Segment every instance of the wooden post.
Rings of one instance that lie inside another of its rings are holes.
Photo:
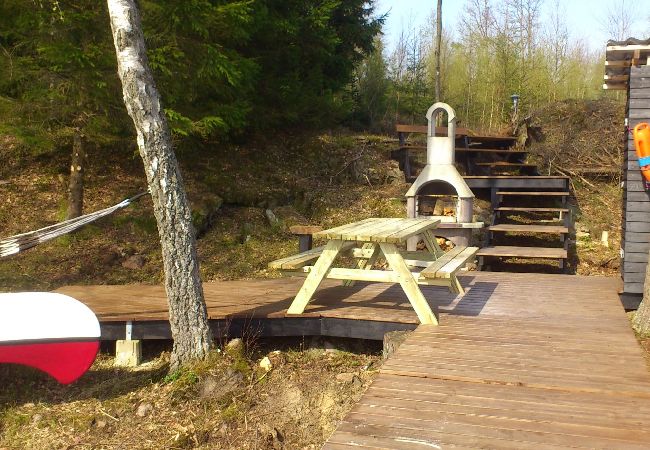
[[[438,324],[438,320],[421,291],[416,280],[404,261],[395,244],[387,243],[379,243],[380,247],[390,267],[398,275],[399,283],[406,294],[419,319],[422,324]]]
[[[292,234],[298,235],[299,239],[299,252],[301,253],[312,249],[313,241],[312,234],[317,232],[322,231],[322,227],[318,226],[302,225],[295,225],[288,228]]]
[[[73,143],[68,190],[68,205],[66,219],[72,219],[81,216],[83,211],[83,175],[85,163],[84,141],[84,137],[79,129],[76,129],[73,138]]]
[[[326,245],[321,255],[314,265],[312,269],[307,276],[301,288],[288,310],[286,314],[302,314],[320,284],[326,275],[332,264],[338,255],[345,242],[342,240],[331,240]]]

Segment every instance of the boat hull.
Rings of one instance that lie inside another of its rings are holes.
[[[55,293],[32,292],[28,293],[0,293],[0,363],[20,364],[30,366],[48,373],[58,381],[65,384],[75,381],[89,369],[97,355],[99,347],[100,329],[99,323],[94,313],[84,304],[68,296]]]
[[[30,366],[45,372],[63,384],[69,384],[81,377],[93,364],[99,349],[99,341],[69,341],[35,342],[22,342],[0,343],[0,362]]]

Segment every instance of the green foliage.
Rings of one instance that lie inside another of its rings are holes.
[[[139,3],[149,62],[173,132],[180,141],[192,146],[198,141],[204,142],[272,127],[290,127],[296,124],[324,125],[339,117],[346,101],[341,92],[350,81],[354,67],[373,47],[373,38],[379,31],[382,20],[372,18],[372,3],[361,0],[324,0],[313,2],[298,0],[143,0]],[[13,135],[32,152],[44,152],[69,146],[73,133],[83,132],[92,143],[114,145],[133,134],[132,125],[122,103],[121,87],[116,71],[115,53],[105,3],[91,0],[5,0],[0,6],[0,132]]]
[[[350,82],[354,68],[373,47],[373,38],[379,31],[384,18],[373,18],[373,3],[362,0],[325,0],[310,2],[302,0],[259,0],[255,16],[255,28],[250,45],[244,51],[259,63],[260,75],[257,81],[256,91],[258,96],[253,106],[251,126],[258,129],[296,125],[321,126],[330,124],[344,113],[345,103],[341,91]]]
[[[549,103],[566,99],[592,99],[601,95],[603,55],[591,52],[579,38],[571,38],[561,2],[557,2],[549,8],[550,16],[542,15],[544,0],[466,0],[464,9],[454,29],[443,28],[441,51],[442,100],[453,106],[465,126],[486,130],[503,128],[511,119],[512,107],[510,96],[515,93],[520,95],[520,116]],[[355,117],[374,117],[370,124],[361,123],[364,128],[377,128],[385,124],[387,118],[404,123],[423,123],[425,112],[434,100],[434,53],[432,47],[434,32],[432,28],[435,21],[433,16],[422,29],[405,26],[386,62],[389,81],[383,94],[389,98],[383,111],[373,111],[378,105],[372,105],[363,99],[360,82],[355,85],[356,110]],[[369,56],[356,70],[363,74],[370,66],[373,56]]]
[[[374,131],[380,131],[386,115],[389,83],[386,64],[383,54],[383,44],[379,35],[375,39],[374,49],[357,67],[355,71],[355,79],[352,87],[355,107],[352,119],[357,123],[354,125],[370,128]]]

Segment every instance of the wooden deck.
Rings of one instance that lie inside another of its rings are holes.
[[[301,335],[328,333],[322,327],[316,330],[319,321],[342,325],[346,329],[330,330],[334,336],[381,339],[386,331],[402,329],[415,329],[418,324],[417,317],[399,285],[359,282],[353,287],[344,287],[336,280],[325,280],[302,315],[287,317],[286,313],[304,278],[283,278],[213,282],[203,283],[209,318],[220,328],[223,324],[254,323],[263,334]],[[605,299],[613,310],[623,314],[617,296],[619,282],[615,278],[481,272],[473,272],[458,276],[467,293],[463,296],[458,296],[442,286],[421,286],[422,291],[434,311],[443,315],[492,316],[518,317],[536,310],[537,305],[521,298],[529,285],[533,292],[545,292],[554,299],[561,315],[569,314],[567,306],[577,304],[581,295],[587,291],[587,304],[594,294]],[[102,339],[123,339],[127,320],[133,322],[133,338],[150,339],[167,339],[171,337],[168,324],[166,297],[162,286],[140,285],[99,285],[95,286],[68,286],[56,290],[78,299],[88,305],[97,315],[102,327]],[[587,314],[594,306],[587,305],[587,310],[582,313]]]
[[[442,318],[440,327],[420,326],[384,365],[378,377],[327,443],[324,449],[363,448],[406,449],[441,448],[495,448],[514,449],[587,448],[650,449],[650,376],[647,365],[615,293],[615,285],[611,279],[502,274],[489,274],[495,285],[493,293],[477,315],[450,315]]]
[[[363,448],[402,449],[444,448],[497,448],[520,449],[583,448],[650,449],[650,377],[644,356],[634,336],[617,295],[621,281],[615,278],[558,275],[473,272],[459,277],[467,292],[462,298],[441,287],[421,287],[432,308],[440,312],[440,326],[418,326],[417,318],[403,292],[395,285],[359,283],[350,289],[327,279],[303,315],[287,317],[285,313],[299,287],[302,279],[254,280],[204,283],[210,319],[218,332],[229,326],[236,332],[246,321],[257,333],[273,335],[319,335],[380,338],[387,330],[416,329],[385,364],[376,380],[326,443],[324,449]],[[168,338],[167,311],[163,289],[156,286],[80,286],[58,289],[90,305],[101,321],[103,338],[123,337],[125,321],[133,321],[134,338]]]

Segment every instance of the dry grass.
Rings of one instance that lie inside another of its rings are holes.
[[[217,352],[209,360],[167,376],[168,352],[163,352],[134,370],[112,368],[110,356],[102,355],[80,381],[70,386],[61,386],[38,373],[13,367],[0,367],[3,389],[0,398],[0,448],[41,449],[57,448],[110,449],[210,448],[214,449],[319,448],[343,416],[360,397],[374,376],[379,359],[376,348],[372,350],[340,340],[337,344],[348,350],[336,351],[319,348],[307,349],[302,345],[275,340],[273,348],[259,343],[243,352]],[[274,365],[269,373],[259,367],[258,362],[266,354]],[[336,376],[341,373],[349,374],[347,379],[338,381]]]

